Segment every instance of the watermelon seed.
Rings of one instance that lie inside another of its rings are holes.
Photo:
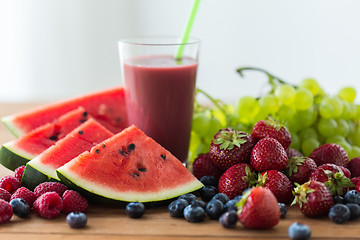
[[[126,156],[126,153],[121,149],[119,150],[120,154],[123,154],[121,155]]]
[[[133,177],[140,177],[140,175],[138,173],[134,172],[133,175]]]
[[[145,172],[146,170],[146,168],[139,168],[137,169],[141,172]]]
[[[52,135],[54,136],[50,136],[49,139],[53,141],[57,141],[58,140],[58,136],[56,135]]]
[[[86,111],[84,111],[82,115],[83,117],[87,117],[88,116],[88,112]]]
[[[81,130],[77,133],[81,135],[85,132]]]
[[[96,154],[99,154],[100,152],[99,148],[98,150],[97,148],[95,151]]]
[[[130,145],[129,143],[127,150],[128,148],[128,152],[132,152],[131,151],[135,150],[135,144],[131,143]]]
[[[166,160],[166,156],[162,154],[160,155],[162,159],[163,158],[165,160]]]
[[[105,148],[106,146],[105,142],[103,145],[102,143],[102,148]]]
[[[80,119],[80,121],[78,122],[83,123],[87,121],[87,119],[86,119]]]

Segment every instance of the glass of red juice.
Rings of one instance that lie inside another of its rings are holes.
[[[179,159],[183,164],[187,161],[190,136],[196,87],[196,78],[198,66],[199,40],[191,39],[186,43],[181,43],[181,39],[173,38],[138,38],[134,39],[124,39],[119,42],[119,48],[122,76],[125,92],[128,120],[130,124],[134,124]],[[177,58],[179,49],[182,51],[181,58]]]

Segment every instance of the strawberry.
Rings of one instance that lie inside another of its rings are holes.
[[[337,144],[332,143],[328,143],[320,146],[312,151],[312,153],[308,156],[313,159],[317,165],[318,166],[328,163],[335,164],[339,166],[346,166],[349,160],[348,155],[344,148]]]
[[[293,193],[292,195],[293,185],[291,181],[290,181],[286,175],[276,170],[269,170],[260,174],[259,174],[257,186],[262,186],[272,191],[278,202],[287,204],[288,203],[292,200],[293,200]]]
[[[285,149],[286,149],[290,146],[291,142],[291,135],[287,128],[279,123],[275,121],[269,120],[261,120],[255,124],[252,130],[252,134],[253,138],[257,141],[266,137],[270,137],[275,139],[279,141],[284,148]]]
[[[354,178],[349,179],[351,180],[351,182],[356,186],[354,187],[350,187],[349,190],[355,190],[359,192],[356,188],[358,185],[358,183],[360,188],[360,177],[356,177]]]
[[[232,129],[227,128],[225,129],[220,129],[214,136],[211,142],[210,147],[210,157],[216,166],[225,171],[232,166],[238,163],[249,163],[251,151],[255,144],[255,142],[250,134],[241,131],[237,131]]]
[[[349,172],[346,168],[340,167],[334,164],[323,164],[315,169],[312,173],[309,178],[309,180],[313,180],[318,181],[324,183],[329,190],[332,195],[343,195],[347,191],[349,187],[354,187],[354,185],[348,177],[350,177]],[[345,175],[344,170],[347,170],[346,173]]]
[[[360,177],[360,157],[357,157],[352,159],[347,163],[346,167],[350,170],[351,173],[351,177]]]
[[[263,229],[270,228],[278,224],[280,220],[280,208],[278,207],[278,203],[273,193],[268,189],[261,187],[255,187],[250,190],[245,192],[240,200],[237,204],[238,210],[238,218],[241,223],[247,228],[256,229]]]
[[[288,158],[295,157],[303,157],[303,154],[299,151],[293,148],[287,148],[286,151]]]
[[[296,203],[301,212],[306,216],[311,217],[318,217],[326,215],[331,207],[333,206],[333,199],[331,194],[327,187],[323,183],[311,180],[301,185],[297,184],[297,186],[294,191],[295,198],[292,205]]]
[[[288,162],[288,158],[286,153],[283,147],[276,139],[272,138],[263,138],[257,142],[252,151],[251,154],[250,162],[254,169],[260,172],[263,172],[269,170],[277,170],[281,171],[285,168]]]
[[[293,183],[303,184],[304,183],[308,181],[311,174],[316,168],[317,167],[315,161],[310,158],[304,157],[291,157],[285,169],[285,173]]]
[[[245,163],[240,163],[234,165],[227,170],[225,172],[220,178],[218,185],[218,191],[227,195],[231,199],[235,198],[236,196],[241,195],[244,190],[251,187],[255,185],[256,175],[253,169],[249,164]]]
[[[219,179],[222,173],[223,172],[219,170],[211,160],[210,158],[210,154],[208,153],[204,154],[200,154],[194,161],[193,164],[192,169],[194,176],[198,178],[199,179],[204,176],[213,176],[217,179]]]

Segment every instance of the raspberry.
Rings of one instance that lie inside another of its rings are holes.
[[[2,188],[0,188],[0,199],[4,200],[8,202],[10,201],[11,195],[8,191]]]
[[[33,205],[33,209],[35,213],[44,218],[51,219],[57,217],[60,213],[61,211],[63,206],[63,202],[60,196],[55,192],[47,192],[43,194],[38,198],[37,198]]]
[[[21,187],[21,182],[19,180],[12,176],[8,175],[9,176],[5,176],[0,179],[0,188],[2,188],[6,190],[11,194],[13,194],[17,189]]]
[[[22,188],[17,189],[14,194],[12,194],[10,201],[16,198],[21,198],[27,202],[30,208],[31,208],[33,204],[37,197],[36,196],[33,192],[28,189],[24,187],[20,187]]]
[[[62,212],[66,213],[75,212],[86,212],[86,211],[88,207],[88,202],[86,198],[85,198],[79,193],[75,191],[71,190],[66,190],[63,195],[62,197],[63,201],[63,207]]]
[[[13,214],[13,209],[11,205],[7,202],[1,199],[0,200],[0,224],[7,222],[10,220]]]
[[[25,168],[24,164],[23,166],[21,166],[15,169],[14,173],[14,177],[20,181],[20,183],[22,178]]]
[[[68,188],[64,185],[58,182],[45,182],[40,184],[33,190],[36,196],[36,197],[40,197],[43,194],[47,192],[54,192],[58,193],[59,196],[62,196],[63,194]]]

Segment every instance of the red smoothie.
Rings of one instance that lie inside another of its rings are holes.
[[[130,124],[134,124],[142,130],[183,162],[187,160],[190,135],[193,111],[193,104],[195,92],[197,67],[198,65],[196,61],[190,58],[183,58],[179,65],[172,56],[155,56],[153,57],[147,57],[135,58],[125,61],[124,66],[124,78],[126,93],[126,103],[128,111],[128,119]]]

